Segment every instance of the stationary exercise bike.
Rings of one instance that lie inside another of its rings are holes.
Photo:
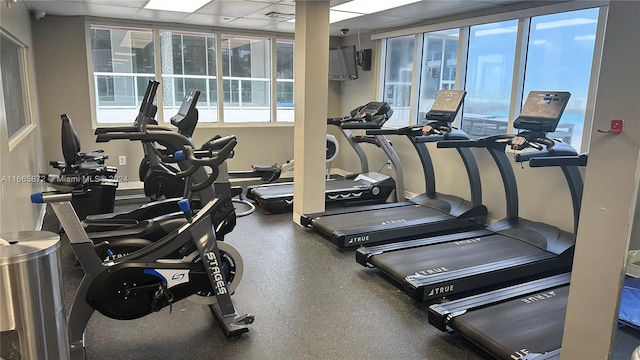
[[[85,232],[70,202],[73,198],[87,195],[87,191],[76,191],[65,193],[56,191],[32,194],[31,201],[35,203],[50,203],[67,234],[73,250],[85,273],[70,310],[68,324],[71,353],[80,352],[84,358],[84,342],[83,333],[92,314],[95,310],[110,318],[125,320],[136,319],[157,311],[187,297],[197,302],[209,305],[227,336],[236,336],[248,331],[247,325],[254,321],[254,316],[249,314],[239,315],[235,309],[230,297],[237,287],[242,276],[243,263],[239,254],[231,245],[216,240],[212,227],[211,214],[225,204],[225,200],[215,197],[193,216],[187,199],[181,200],[180,205],[188,222],[171,234],[149,246],[121,258],[103,261],[94,250],[94,245]],[[193,149],[185,145],[184,156],[193,166],[179,173],[180,177],[187,178],[186,183],[191,185],[191,177],[200,166],[209,166],[212,170],[211,175],[207,180],[192,186],[205,186],[213,182],[219,173],[218,166],[227,158],[220,154],[204,159],[196,159]],[[231,140],[219,153],[229,153],[237,143]],[[166,258],[179,251],[185,255],[182,259]]]

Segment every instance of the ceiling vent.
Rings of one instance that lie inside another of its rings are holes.
[[[273,19],[286,20],[293,19],[295,16],[295,14],[290,14],[278,12],[270,12],[264,15],[267,17]]]

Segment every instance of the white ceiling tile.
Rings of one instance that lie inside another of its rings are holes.
[[[140,8],[144,6],[148,0],[83,0],[85,4],[98,4],[116,6],[121,7]]]
[[[251,2],[269,3],[278,3],[282,1],[283,0],[248,0]]]
[[[109,14],[109,16],[121,18],[134,18],[139,10],[138,8],[127,7],[121,6],[113,6],[107,5],[86,3],[85,6],[85,14],[93,16],[104,16],[104,14]]]
[[[183,19],[182,22],[189,24],[209,26],[225,26],[231,21],[237,19],[234,17],[226,17],[213,15],[193,14]]]
[[[371,28],[371,30],[381,30],[390,28],[394,28],[413,25],[420,22],[419,20],[415,19],[403,19],[401,20],[395,21],[384,23],[384,24],[380,26],[375,28]]]
[[[392,22],[396,22],[405,19],[397,17],[374,15],[366,15],[349,19],[333,24],[332,23],[332,27],[337,26],[338,28],[369,29],[374,29],[379,28],[379,26],[385,23]]]
[[[284,22],[280,22],[276,24],[264,27],[264,30],[266,30],[278,32],[293,33],[295,32],[295,23],[286,22],[286,21]]]
[[[216,0],[204,6],[195,13],[199,14],[203,14],[236,17],[241,17],[260,10],[268,6],[268,3],[239,0],[230,1],[228,0]]]
[[[172,22],[176,22],[181,20],[190,15],[189,13],[168,11],[163,11],[146,9],[142,9],[135,15],[135,19],[144,20],[161,21]]]
[[[293,6],[282,5],[278,4],[274,4],[266,7],[258,11],[243,16],[244,18],[259,19],[265,19],[265,14],[272,12],[275,12],[287,14],[295,14],[295,7]]]
[[[29,1],[28,4],[32,11],[43,11],[50,15],[71,16],[77,16],[84,15],[84,10],[82,2],[72,1]]]
[[[225,26],[236,28],[252,29],[256,30],[260,30],[267,26],[271,26],[279,23],[282,20],[264,19],[254,19],[238,18],[234,20],[229,22]]]

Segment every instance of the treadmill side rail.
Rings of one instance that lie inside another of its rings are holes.
[[[428,320],[430,324],[444,332],[451,330],[446,326],[454,317],[462,315],[467,312],[531,294],[569,284],[570,278],[570,272],[557,275],[528,282],[519,284],[504,288],[440,304],[434,304],[429,307]]]
[[[533,279],[565,272],[570,270],[572,261],[570,257],[560,257],[549,253],[532,256],[526,256],[462,269],[430,276],[407,276],[404,286],[406,292],[415,300],[421,302],[441,302],[443,298],[453,299],[483,291],[491,290],[518,282],[524,279]]]
[[[482,229],[480,230],[457,233],[449,234],[406,241],[368,247],[363,246],[356,250],[356,261],[360,264],[367,267],[374,267],[370,262],[370,258],[376,255],[379,255],[386,252],[419,247],[427,245],[436,244],[465,239],[485,236],[494,234],[490,231]]]

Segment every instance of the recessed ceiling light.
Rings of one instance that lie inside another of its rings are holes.
[[[206,4],[213,0],[179,0],[181,1],[173,0],[150,0],[145,6],[146,9],[159,10],[193,13],[194,12]]]
[[[331,8],[334,10],[370,14],[418,2],[423,0],[392,0],[394,1],[386,0],[354,0]]]
[[[354,12],[350,12],[338,11],[330,10],[330,23],[333,23],[360,16],[361,16],[365,15],[361,12],[359,13]]]

